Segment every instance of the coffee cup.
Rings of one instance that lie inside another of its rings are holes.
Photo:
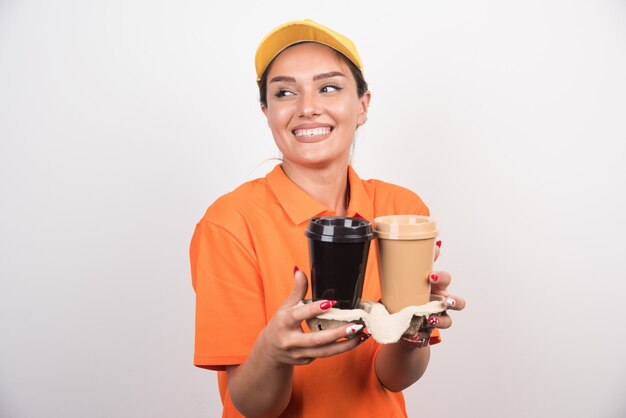
[[[337,300],[335,308],[344,309],[355,309],[360,305],[370,245],[371,241],[374,237],[370,222],[360,218],[338,217],[317,217],[310,220],[305,234],[309,239],[309,254],[310,258],[312,297],[313,301],[320,300]]]
[[[434,220],[430,217],[414,215],[392,215],[374,218],[374,231],[376,235],[378,249],[382,303],[390,313],[396,313],[408,306],[417,306],[428,303],[430,299],[430,286],[429,275],[432,271],[435,252],[435,239],[439,234]]]

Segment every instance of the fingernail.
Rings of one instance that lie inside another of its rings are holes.
[[[438,281],[438,277],[439,278],[437,274],[433,273],[432,273],[430,277],[432,279],[430,280],[434,282]]]
[[[452,298],[448,298],[445,300],[445,304],[449,307],[454,307],[456,305],[456,301]]]
[[[442,243],[442,241],[440,240],[438,241],[436,241],[436,246],[440,248]]]
[[[370,336],[370,334],[362,334],[358,339],[358,344],[361,344],[367,340]]]
[[[320,304],[320,309],[325,310],[331,309],[330,308],[334,305],[330,302],[332,301],[325,301]]]
[[[296,266],[294,266],[293,272],[294,274],[298,272],[299,270],[300,269]]]
[[[431,326],[435,326],[437,325],[439,321],[437,317],[436,316],[432,316],[428,318],[428,322]]]
[[[346,328],[346,334],[348,335],[353,334],[359,331],[363,328],[363,325],[361,324],[354,324],[356,325],[352,325]]]

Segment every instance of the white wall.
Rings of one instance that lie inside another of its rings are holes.
[[[253,55],[260,37],[282,21],[310,17],[346,33],[359,44],[373,94],[369,123],[359,133],[354,163],[360,174],[399,183],[415,190],[428,202],[443,231],[443,253],[438,267],[453,272],[455,291],[469,300],[467,310],[454,316],[455,326],[444,333],[445,343],[435,347],[429,373],[406,393],[410,416],[469,417],[626,417],[626,338],[624,334],[626,145],[626,3],[616,0],[366,2],[362,1],[262,2],[75,0],[54,1],[0,1],[0,411],[1,417],[216,417],[221,409],[213,373],[192,367],[194,299],[189,277],[187,248],[195,223],[214,199],[245,180],[262,175],[274,164],[263,161],[278,155],[256,101]]]

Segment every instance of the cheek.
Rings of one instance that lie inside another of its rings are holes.
[[[358,118],[358,105],[351,101],[352,102],[344,102],[336,103],[333,107],[332,111],[336,116],[336,118],[348,122],[352,122]]]
[[[268,120],[270,127],[273,131],[283,129],[287,126],[290,119],[290,114],[287,109],[283,108],[279,106],[274,106],[271,111],[268,112]]]

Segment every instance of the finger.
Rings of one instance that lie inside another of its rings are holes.
[[[400,339],[400,343],[411,348],[423,348],[429,346],[430,339],[431,329],[423,329],[414,335],[409,337],[404,337],[404,336]]]
[[[435,251],[435,255],[434,260],[436,261],[438,258],[440,254],[441,250],[441,241],[439,240],[440,241],[436,241]]]
[[[451,281],[451,277],[449,273],[440,271],[434,271],[429,275],[429,279],[431,286],[431,293],[436,294],[447,296],[447,289]]]
[[[424,329],[428,330],[432,330],[433,328],[446,329],[451,327],[452,323],[452,318],[444,312],[440,315],[431,315],[425,323]]]
[[[313,359],[323,357],[329,357],[349,350],[362,343],[367,340],[370,336],[369,334],[362,334],[356,338],[341,341],[337,341],[337,335],[333,336],[325,331],[311,334],[303,334],[291,343],[291,348],[288,348],[289,352],[290,363],[297,364],[307,364],[307,359]],[[318,342],[323,342],[323,344],[316,344],[309,346],[303,346],[302,335],[312,335],[319,339]],[[342,332],[339,337],[346,336],[347,332]],[[319,334],[328,333],[323,337]],[[342,331],[348,327],[341,327]],[[345,343],[352,342],[348,344]]]
[[[308,283],[306,275],[300,270],[296,267],[294,267],[294,286],[290,294],[280,307],[283,308],[291,307],[296,305],[305,298],[308,287]]]
[[[426,328],[430,328],[439,327],[441,320],[442,315],[446,313],[445,312],[442,314],[438,314],[429,316],[427,320],[423,322],[423,323],[422,327]]]
[[[291,317],[295,322],[299,323],[304,320],[313,318],[327,311],[334,306],[337,302],[333,300],[321,300],[319,301],[311,302],[295,308],[291,311]]]
[[[464,309],[466,303],[464,299],[460,297],[456,296],[449,295],[445,300],[444,302],[447,308],[453,310],[459,311]]]
[[[333,343],[342,338],[346,338],[355,335],[363,329],[363,325],[361,324],[348,323],[348,324],[338,327],[317,332],[302,334],[299,343],[300,347],[306,347],[310,348],[320,346],[322,346]]]
[[[310,348],[302,348],[298,350],[294,350],[293,354],[298,357],[303,358],[324,358],[334,356],[351,350],[364,342],[369,338],[369,334],[364,334],[358,338],[357,338],[336,342],[332,342],[323,346],[319,346]]]
[[[296,365],[307,365],[314,361],[315,359],[316,358],[304,357],[300,357],[302,358],[298,358],[294,359],[293,364]]]

